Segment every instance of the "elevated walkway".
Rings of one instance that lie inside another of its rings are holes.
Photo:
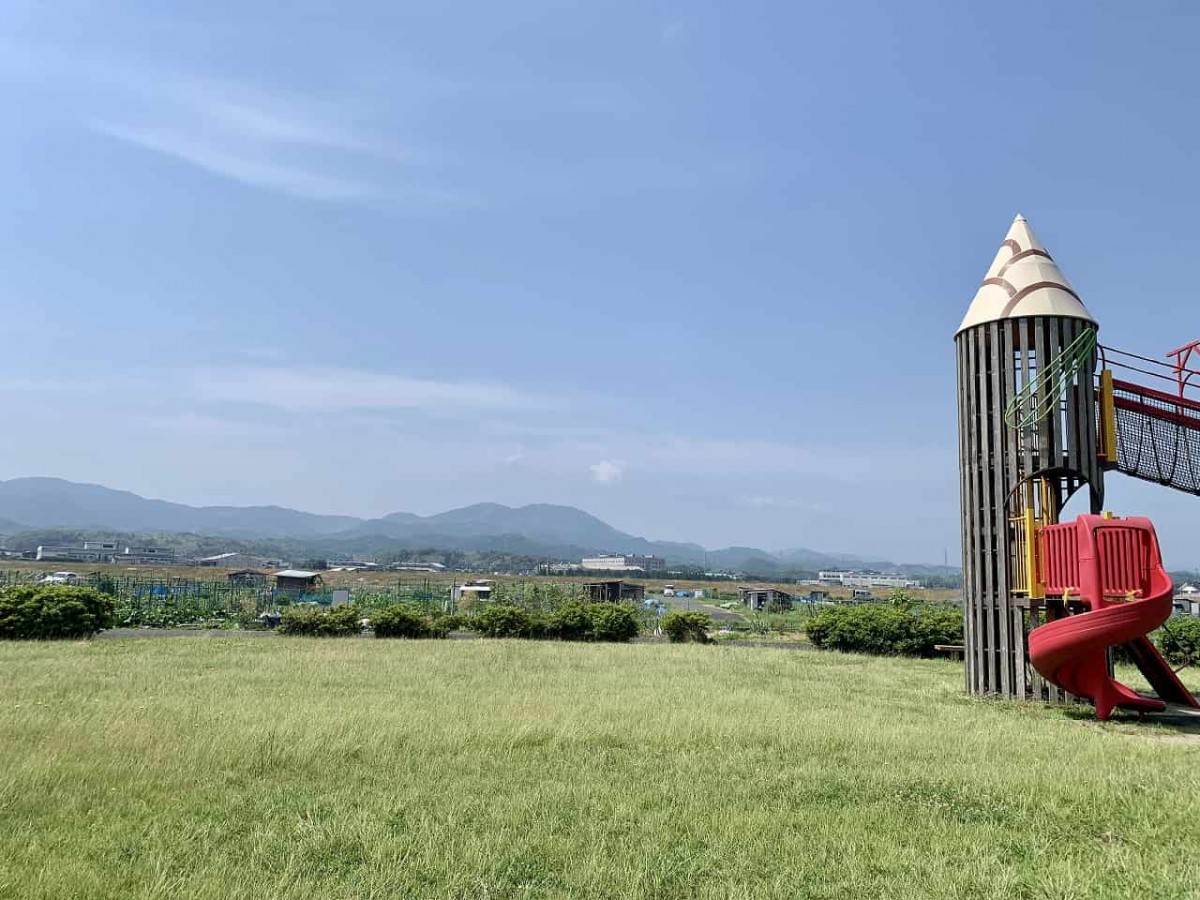
[[[1200,341],[1171,352],[1176,362],[1167,363],[1108,347],[1101,348],[1104,369],[1111,370],[1111,411],[1108,415],[1108,426],[1112,431],[1105,467],[1139,479],[1200,496],[1200,400],[1191,381],[1200,371],[1188,367],[1192,353],[1200,353]],[[1134,373],[1150,378],[1153,387],[1130,380]],[[1105,416],[1103,375],[1101,417]]]

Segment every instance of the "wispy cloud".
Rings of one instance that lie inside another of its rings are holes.
[[[223,148],[219,143],[169,129],[158,129],[123,126],[107,122],[94,122],[92,127],[102,134],[185,161],[214,174],[256,187],[276,190],[289,195],[316,200],[351,200],[365,197],[372,193],[372,189],[363,183],[315,172],[301,167],[283,164]]]
[[[398,149],[345,124],[327,105],[222,82],[161,77],[134,79],[128,74],[107,73],[114,88],[132,102],[123,103],[121,112],[110,111],[85,122],[96,133],[188,163],[205,171],[247,185],[302,198],[326,201],[357,201],[380,192],[378,185],[346,173],[399,162],[403,157]]]
[[[196,373],[194,389],[197,399],[206,402],[258,404],[289,411],[375,410],[401,409],[440,409],[506,410],[544,406],[546,401],[501,384],[420,379],[368,371],[337,368],[303,368],[239,367],[227,369],[205,369]]]

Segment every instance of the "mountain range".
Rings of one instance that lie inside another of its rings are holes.
[[[809,570],[845,566],[923,573],[956,572],[941,566],[897,565],[884,560],[798,549],[776,554],[750,547],[733,547],[710,551],[697,544],[654,541],[621,532],[591,514],[570,506],[535,504],[516,508],[485,502],[425,517],[401,511],[376,519],[316,514],[275,506],[222,506],[200,507],[144,498],[130,492],[54,478],[20,478],[0,482],[0,534],[42,529],[143,534],[164,533],[207,535],[246,540],[287,539],[346,552],[379,552],[398,549],[483,550],[568,560],[601,553],[630,553],[662,556],[672,563],[767,574],[793,569]]]

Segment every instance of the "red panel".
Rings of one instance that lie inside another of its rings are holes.
[[[1080,586],[1078,568],[1077,530],[1075,522],[1048,526],[1042,530],[1041,546],[1045,587],[1048,594],[1061,595],[1070,590],[1078,592]]]

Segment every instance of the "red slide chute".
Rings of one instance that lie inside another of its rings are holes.
[[[1171,615],[1173,585],[1162,564],[1161,555],[1153,526],[1147,517],[1109,518],[1084,514],[1074,522],[1048,526],[1042,530],[1041,546],[1046,593],[1066,597],[1077,596],[1088,611],[1047,622],[1028,635],[1031,664],[1043,677],[1072,694],[1094,700],[1098,719],[1107,720],[1116,706],[1142,711],[1162,711],[1166,701],[1200,707],[1146,635],[1160,626]],[[1108,675],[1106,649],[1124,644],[1159,697],[1144,697]]]

